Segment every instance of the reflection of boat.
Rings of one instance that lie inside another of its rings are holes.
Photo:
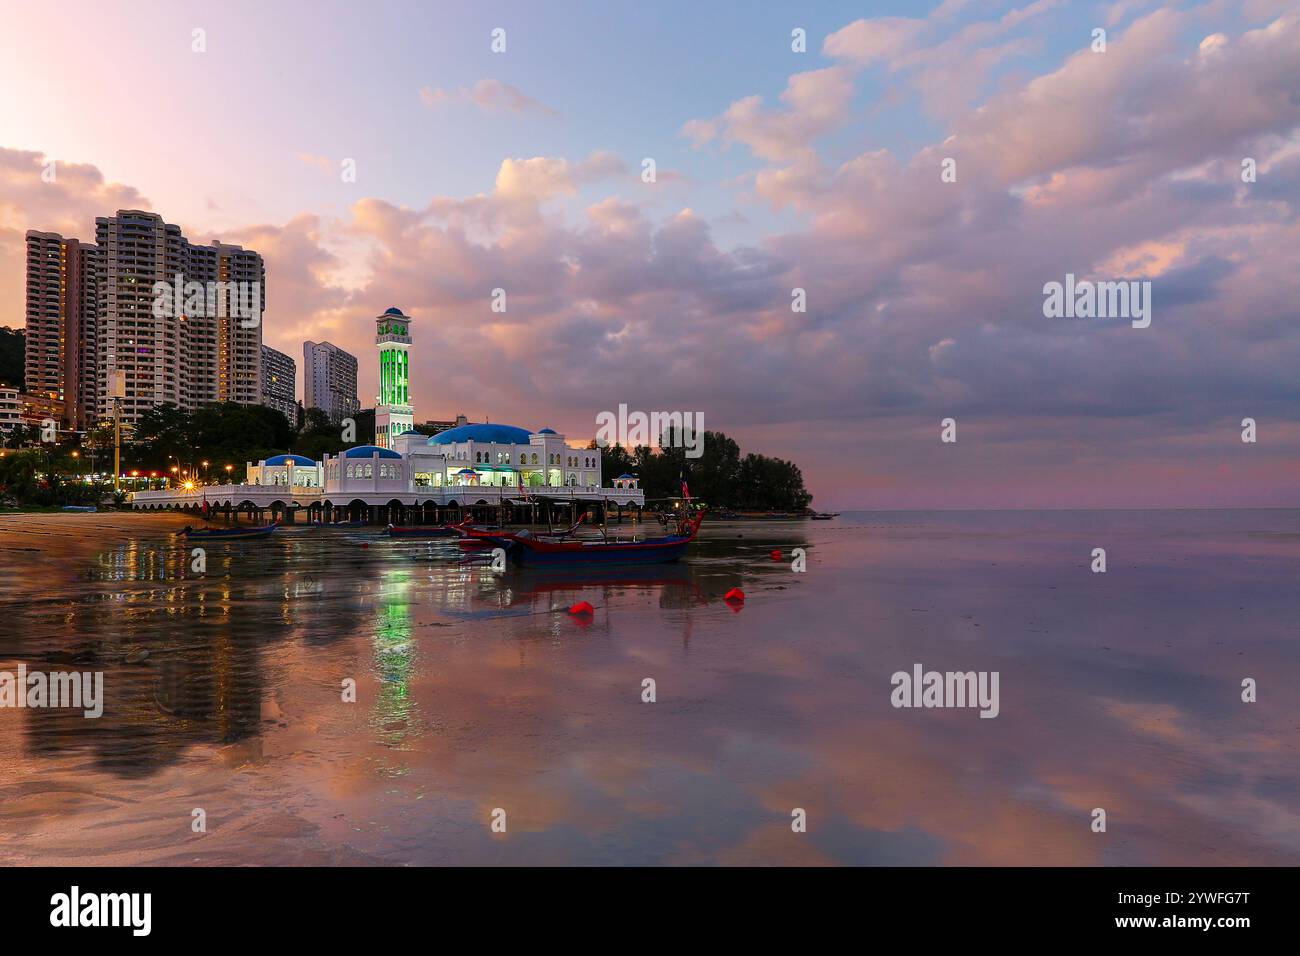
[[[251,540],[268,538],[279,526],[279,522],[274,522],[264,526],[221,528],[208,528],[196,529],[186,526],[181,533],[189,538],[224,540]]]
[[[369,523],[363,519],[352,520],[332,522],[316,521],[311,522],[309,526],[324,528],[337,528],[364,527]]]
[[[390,525],[384,529],[383,534],[392,537],[418,537],[423,538],[456,536],[457,532],[455,526],[415,526],[407,527]]]
[[[561,565],[544,565],[538,567],[518,568],[508,580],[513,593],[522,596],[536,594],[575,591],[593,588],[638,588],[661,589],[671,587],[694,587],[694,578],[689,565],[676,565],[670,568],[661,565],[623,566],[582,565],[569,567]]]
[[[695,538],[704,516],[702,511],[679,533],[636,541],[582,540],[549,540],[522,532],[496,536],[488,540],[500,541],[514,559],[521,565],[561,565],[584,564],[623,565],[655,564],[675,561],[681,557]]]

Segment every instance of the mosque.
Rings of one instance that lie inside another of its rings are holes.
[[[444,509],[462,509],[510,502],[519,505],[540,500],[598,504],[612,512],[643,507],[644,495],[635,476],[623,474],[604,484],[599,450],[569,447],[564,435],[544,426],[534,431],[513,425],[464,422],[431,436],[414,430],[410,386],[410,319],[395,307],[376,318],[380,392],[376,404],[376,444],[349,447],[320,461],[294,454],[277,455],[246,467],[247,478],[243,484],[137,492],[131,497],[134,508],[206,507],[290,516],[301,508],[315,519],[334,520],[344,516],[377,518],[383,513],[408,519],[439,518]]]

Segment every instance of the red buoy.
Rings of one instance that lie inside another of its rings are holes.
[[[568,613],[575,615],[591,614],[594,610],[593,606],[586,601],[582,601],[573,605],[568,609]]]
[[[745,593],[739,588],[731,588],[724,596],[725,601],[730,602],[743,603],[745,599]]]
[[[362,543],[362,548],[367,548],[369,547],[369,543],[367,541],[366,543]]]
[[[771,558],[773,561],[777,561],[781,560],[782,556],[782,552],[778,549],[773,549],[770,553]]]

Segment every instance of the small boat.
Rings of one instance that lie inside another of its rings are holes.
[[[196,529],[186,526],[180,533],[189,538],[224,540],[252,540],[268,538],[280,526],[278,521],[264,526],[220,528],[206,528]]]
[[[67,512],[96,512],[98,507],[91,505],[67,505],[62,506],[61,510]]]
[[[809,515],[810,520],[831,520],[839,516],[839,513],[820,513],[814,512]]]
[[[570,565],[577,564],[632,565],[665,563],[677,560],[683,555],[697,534],[704,515],[702,511],[679,533],[636,541],[580,540],[549,540],[522,532],[496,536],[493,540],[510,543],[507,552],[521,565]]]

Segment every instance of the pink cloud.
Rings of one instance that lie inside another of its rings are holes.
[[[517,113],[537,112],[552,115],[558,115],[557,111],[524,93],[516,87],[493,78],[486,78],[477,82],[472,88],[462,87],[451,90],[439,88],[422,87],[419,93],[421,101],[428,107],[433,108],[449,105],[463,104],[472,106],[485,112],[494,113],[506,112]]]

